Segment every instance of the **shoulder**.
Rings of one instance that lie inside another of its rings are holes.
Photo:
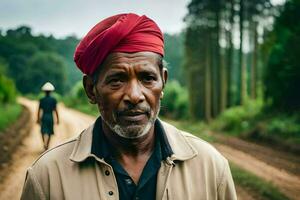
[[[202,162],[205,161],[208,163],[210,163],[221,167],[228,163],[226,158],[211,144],[204,140],[188,132],[180,130],[175,127],[169,123],[163,122],[163,125],[167,133],[168,131],[170,136],[171,134],[171,138],[173,145],[170,145],[175,148],[179,147],[184,148],[186,148],[181,150],[186,152],[188,148],[190,151],[194,153],[194,159],[198,160]],[[185,143],[185,145],[179,145],[179,143]]]
[[[72,162],[69,158],[73,150],[74,146],[76,142],[76,139],[72,139],[68,141],[50,149],[41,154],[34,162],[31,167],[35,172],[38,172],[45,169],[50,169],[63,163],[66,164],[71,164]]]
[[[43,97],[38,100],[41,102],[45,101],[45,97]]]
[[[49,101],[54,102],[56,103],[57,101],[55,97],[51,96],[49,96]]]
[[[190,172],[194,172],[198,171],[202,172],[202,178],[205,176],[210,180],[214,181],[218,186],[222,185],[223,183],[232,179],[230,173],[229,165],[227,159],[211,144],[196,136],[184,131],[180,130],[173,126],[167,123],[163,122],[164,127],[176,160],[181,161],[182,166],[188,167]]]
[[[227,160],[213,145],[202,139],[190,133],[183,131],[181,131],[181,133],[193,147],[197,152],[197,158],[201,160],[204,160],[211,163],[215,163],[216,165],[220,167],[220,169],[221,171],[225,164],[226,166],[228,162]]]
[[[55,97],[51,96],[51,99],[56,102],[57,101]]]

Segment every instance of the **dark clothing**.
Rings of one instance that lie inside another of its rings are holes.
[[[104,158],[105,161],[111,165],[115,174],[118,186],[120,200],[130,200],[137,199],[150,200],[154,200],[156,195],[156,191],[157,175],[159,169],[161,165],[161,161],[165,159],[173,153],[171,148],[167,140],[163,129],[161,123],[157,120],[155,124],[155,145],[154,150],[151,156],[147,162],[144,168],[138,183],[137,186],[132,179],[122,166],[114,157],[114,149],[109,143],[102,131],[102,123],[101,118],[98,118],[95,124],[95,129],[94,127],[93,134],[92,153],[100,158]]]
[[[56,108],[57,101],[56,100],[56,99],[51,96],[46,96],[41,99],[40,98],[39,110],[40,108],[43,112],[41,120],[41,133],[44,134],[48,134],[50,135],[54,133],[53,128],[53,123],[54,125],[53,118],[53,112]]]

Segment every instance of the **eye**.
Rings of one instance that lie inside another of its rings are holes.
[[[155,81],[157,79],[155,77],[151,76],[148,76],[144,77],[144,79],[145,82]]]
[[[106,84],[110,87],[114,88],[118,88],[122,86],[125,81],[125,79],[119,76],[112,76],[114,77],[110,77],[106,80]]]
[[[149,84],[155,82],[157,79],[158,78],[154,75],[147,73],[143,74],[142,74],[141,78],[143,82]]]
[[[113,86],[117,86],[123,83],[123,82],[125,82],[120,79],[116,78],[113,78],[109,80],[108,83],[109,85]]]

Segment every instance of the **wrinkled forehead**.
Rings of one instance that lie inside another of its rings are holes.
[[[101,77],[111,71],[122,70],[136,69],[137,70],[146,70],[153,71],[153,73],[160,73],[159,66],[159,59],[160,61],[161,57],[159,54],[151,52],[143,52],[129,53],[116,52],[109,54],[99,69],[100,69],[97,73],[96,75],[99,79],[99,75]]]
[[[133,64],[131,65],[137,64],[150,63],[157,64],[157,62],[160,57],[160,55],[156,53],[150,52],[145,52],[127,53],[119,52],[116,52],[109,54],[103,63],[103,68],[108,68],[113,66],[117,64]]]

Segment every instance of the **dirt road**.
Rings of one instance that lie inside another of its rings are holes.
[[[0,200],[15,200],[20,199],[21,192],[23,183],[25,178],[25,174],[26,170],[31,164],[43,151],[43,146],[40,131],[39,125],[35,124],[32,129],[29,135],[23,142],[14,154],[12,158],[12,164],[5,169],[8,174],[5,179],[0,186]],[[94,119],[93,117],[89,116],[73,110],[67,108],[62,105],[59,105],[58,108],[59,111],[61,124],[55,127],[55,135],[52,140],[50,144],[50,148],[56,145],[65,141],[69,138],[75,137],[77,135],[84,129],[88,127],[88,125],[93,123]],[[30,109],[31,115],[31,122],[36,122],[36,115],[38,106],[36,102],[21,98],[19,101]]]
[[[223,140],[223,144],[219,144],[215,146],[222,152],[222,154],[226,157],[232,162],[239,166],[268,181],[274,184],[284,194],[291,199],[299,199],[300,193],[300,156],[291,154],[264,146],[245,141],[235,138],[228,138]]]
[[[298,157],[291,161],[292,158],[283,156],[276,153],[269,149],[262,149],[256,146],[247,146],[241,141],[237,140],[235,145],[231,144],[225,145],[217,144],[216,146],[222,153],[226,157],[231,161],[241,167],[252,172],[257,175],[273,183],[280,188],[280,190],[293,200],[300,196],[300,181],[299,174],[297,169],[300,169],[300,160],[298,164]],[[19,199],[21,193],[22,185],[24,181],[26,169],[38,156],[43,151],[42,142],[39,130],[39,126],[35,124],[29,136],[24,141],[13,156],[13,160],[12,165],[7,168],[7,177],[0,186],[0,200],[12,200]],[[54,128],[56,134],[50,144],[50,147],[58,144],[77,135],[85,128],[95,120],[93,117],[84,114],[67,108],[62,105],[59,105],[60,118],[61,124]],[[20,102],[29,108],[32,114],[32,119],[30,120],[34,123],[37,109],[37,103],[26,99],[20,99]],[[255,199],[240,187],[237,188],[239,199],[244,200],[251,200]],[[280,162],[285,162],[288,164],[278,165],[279,162],[272,161],[280,158]],[[231,148],[236,146],[238,148]]]
[[[250,171],[254,174],[274,184],[284,194],[291,199],[299,199],[300,193],[300,177],[290,173],[283,169],[278,168],[274,166],[270,165],[265,162],[260,160],[256,157],[228,146],[219,144],[218,143],[217,147],[227,159],[248,171]],[[277,159],[271,157],[268,159]]]

